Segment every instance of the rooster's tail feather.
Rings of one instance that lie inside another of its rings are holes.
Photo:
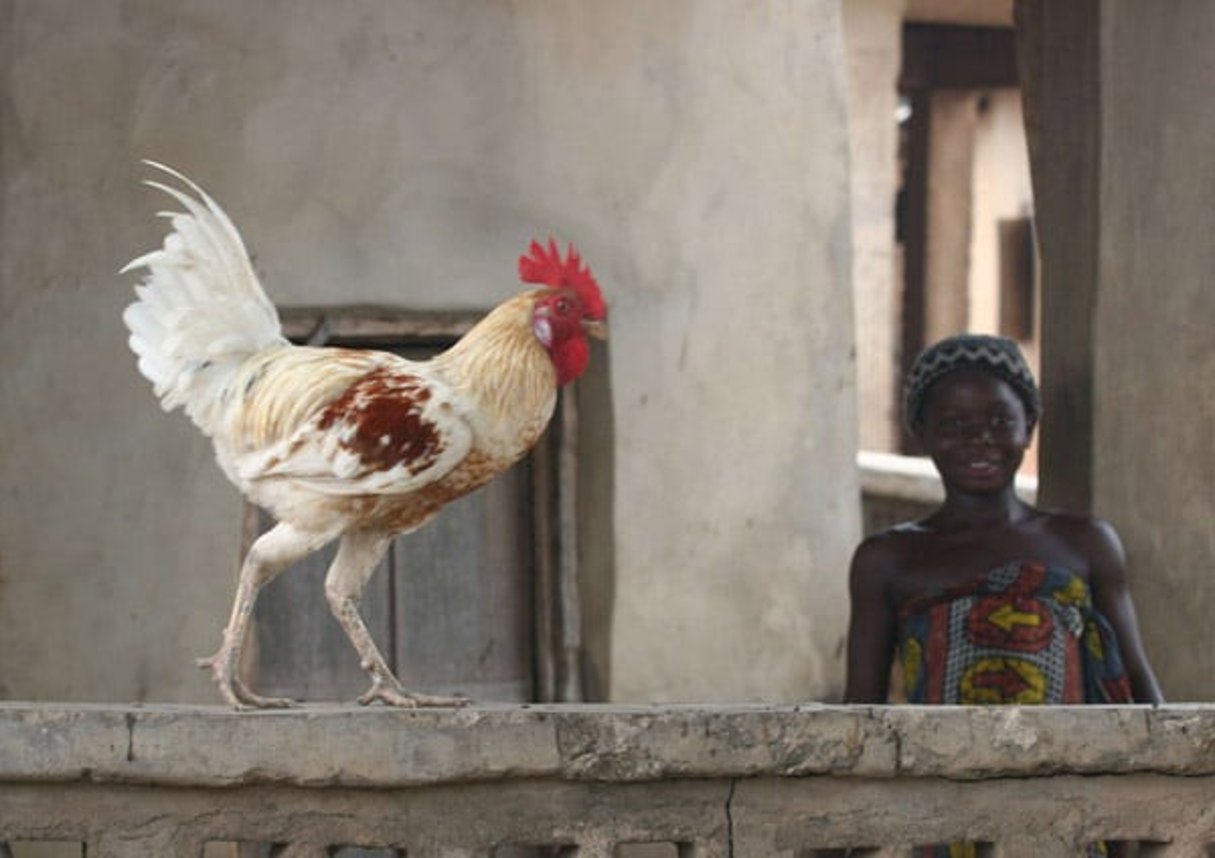
[[[123,319],[130,332],[129,345],[138,357],[138,370],[151,382],[166,411],[182,405],[188,415],[205,433],[212,434],[226,383],[245,358],[266,348],[285,344],[277,313],[260,284],[238,231],[220,207],[194,182],[170,167],[151,161],[143,162],[181,181],[194,195],[152,179],[144,183],[174,197],[186,211],[161,213],[173,225],[161,248],[134,259],[121,272],[143,267],[148,271],[136,289],[137,299],[124,310]]]

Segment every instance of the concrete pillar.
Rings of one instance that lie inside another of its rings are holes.
[[[969,289],[968,330],[999,333],[1010,320],[1005,318],[1005,297],[1002,293],[1004,268],[1009,262],[1006,255],[1013,249],[1005,245],[1003,232],[1009,224],[1032,215],[1032,196],[1020,93],[1016,88],[1000,88],[976,92],[977,122],[974,139],[971,226],[968,273]],[[1009,335],[1025,340],[1032,340],[1032,318],[1026,318],[1031,330],[1020,332],[1008,328]]]
[[[895,250],[894,197],[898,182],[897,80],[900,68],[903,0],[855,0],[841,4],[846,36],[849,93],[848,108],[852,187],[851,192],[853,247],[852,279],[855,304],[859,440],[860,448],[887,452],[896,449],[898,441],[899,333],[901,321],[901,266]]]
[[[1215,351],[1210,322],[1215,316],[1213,213],[1215,209],[1215,117],[1210,95],[1215,83],[1215,4],[1202,0],[1176,0],[1163,9],[1121,0],[1102,5],[1102,43],[1101,277],[1094,321],[1094,508],[1123,528],[1146,637],[1166,693],[1179,700],[1211,699],[1215,692],[1215,629],[1209,619],[1215,607],[1215,582],[1210,573],[1215,556],[1215,451],[1211,429],[1215,422]]]
[[[859,534],[852,322],[846,85],[839,3],[638,4],[625,41],[643,43],[662,31],[662,48],[652,57],[677,115],[653,115],[649,132],[667,140],[646,189],[629,211],[633,287],[620,307],[621,333],[612,343],[616,430],[616,601],[613,621],[611,698],[622,701],[802,699],[835,695],[843,682],[839,647],[846,629],[846,563]],[[613,100],[644,101],[654,75],[628,74],[612,83]]]
[[[1092,508],[1093,412],[1093,313],[1098,281],[1098,189],[1100,137],[1097,0],[1056,3],[1021,0],[1016,5],[1017,45],[1033,185],[1037,238],[1042,265],[1040,356],[1043,415],[1039,430],[1039,496],[1044,505],[1086,512]]]
[[[976,93],[964,90],[942,90],[931,94],[929,126],[930,145],[926,215],[928,240],[925,262],[925,344],[969,329],[969,284],[974,168],[975,137],[977,126]]]
[[[1208,108],[1215,72],[1209,60],[1215,47],[1215,6],[1205,0],[1176,0],[1163,7],[1122,0],[1068,4],[1023,0],[1018,5],[1018,25],[1028,66],[1029,117],[1043,265],[1045,403],[1042,474],[1046,502],[1081,501],[1091,493],[1093,511],[1115,523],[1123,536],[1145,641],[1167,696],[1180,700],[1210,699],[1215,692],[1215,661],[1210,616],[1215,607],[1215,582],[1208,573],[1215,551],[1215,454],[1210,428],[1215,419],[1215,362],[1209,320],[1215,317],[1215,293],[1210,284],[1215,262],[1210,213],[1215,210],[1215,113]]]

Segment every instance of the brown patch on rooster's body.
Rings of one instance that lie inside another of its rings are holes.
[[[431,393],[421,379],[380,367],[364,375],[324,409],[316,427],[323,432],[336,428],[340,438],[339,444],[372,470],[382,471],[404,464],[409,473],[416,475],[433,465],[445,447],[436,425],[422,416]]]

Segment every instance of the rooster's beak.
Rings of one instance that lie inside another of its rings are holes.
[[[606,320],[594,320],[583,318],[581,323],[586,333],[592,337],[601,340],[608,340],[608,328]]]

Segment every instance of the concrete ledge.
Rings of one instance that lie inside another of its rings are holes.
[[[533,705],[409,711],[314,705],[286,711],[239,713],[220,707],[128,706],[0,703],[0,782],[106,781],[148,785],[237,786],[272,783],[299,786],[391,787],[526,778],[571,781],[632,782],[679,778],[797,778],[823,774],[872,778],[913,777],[977,780],[1059,774],[1215,774],[1215,706],[996,708],[942,707]]]
[[[930,460],[922,456],[907,456],[889,453],[862,450],[856,454],[862,492],[866,494],[917,503],[936,504],[944,500],[944,490],[940,478]],[[1017,474],[1015,488],[1019,497],[1029,503],[1036,503],[1038,484],[1037,476]]]

